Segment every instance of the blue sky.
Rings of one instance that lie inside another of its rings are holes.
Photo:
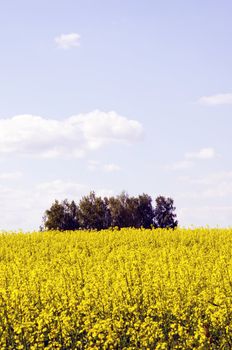
[[[131,1],[49,0],[17,1],[9,0],[1,4],[0,19],[0,39],[1,43],[0,74],[0,230],[33,230],[39,227],[44,212],[55,199],[73,199],[77,201],[91,190],[101,195],[116,195],[125,189],[131,196],[146,192],[155,199],[160,194],[173,197],[176,206],[180,226],[200,225],[231,226],[232,208],[232,167],[231,162],[232,98],[231,73],[232,51],[231,47],[232,27],[231,19],[232,1]]]

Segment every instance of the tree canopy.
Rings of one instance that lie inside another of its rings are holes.
[[[174,203],[173,199],[160,196],[156,198],[156,204],[155,209],[152,204],[152,199],[148,194],[143,194],[136,197],[130,197],[125,191],[116,197],[102,198],[98,196],[92,191],[89,195],[82,197],[78,204],[73,201],[70,202],[66,199],[60,202],[56,199],[50,209],[46,210],[43,219],[43,229],[54,230],[70,230],[85,229],[90,230],[92,229],[99,230],[113,227],[124,228],[122,227],[149,228],[153,227],[158,228],[170,228],[174,229],[178,224],[176,217]]]
[[[176,208],[174,206],[174,202],[172,198],[166,198],[162,196],[160,196],[156,198],[156,207],[154,213],[154,225],[155,227],[164,228],[173,228],[173,230],[176,226],[177,228],[178,222],[176,219],[176,215],[174,212]]]
[[[75,230],[79,228],[79,214],[78,212],[79,210],[75,202],[73,200],[70,204],[67,199],[66,199],[61,202],[60,204],[58,200],[57,200],[52,204],[51,208],[45,211],[44,219],[44,227],[49,230]]]

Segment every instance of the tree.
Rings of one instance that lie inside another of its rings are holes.
[[[43,219],[44,223],[43,224],[45,229],[50,230],[62,230],[60,231],[69,230],[75,230],[79,228],[78,213],[78,208],[74,201],[73,200],[70,204],[67,199],[66,199],[61,202],[60,204],[58,200],[57,200],[52,204],[51,208],[45,211],[45,214]]]
[[[143,195],[139,195],[138,200],[137,216],[139,219],[139,226],[137,227],[151,228],[152,225],[154,220],[154,209],[152,203],[152,199],[149,195],[145,194],[141,194]]]
[[[110,197],[108,201],[108,207],[110,212],[111,220],[111,226],[116,226],[120,228],[125,227],[133,227],[138,228],[142,227],[146,228],[150,228],[153,222],[154,214],[154,210],[152,206],[152,201],[151,197],[145,194],[141,195],[137,197],[130,197],[126,192],[122,192],[119,196],[115,197]]]
[[[93,191],[88,196],[84,196],[80,201],[78,207],[73,200],[70,204],[67,199],[61,202],[55,200],[50,209],[46,210],[44,218],[44,224],[40,229],[57,230],[75,230],[79,228],[90,230],[93,229],[99,230],[117,226],[118,228],[129,227],[141,228],[139,227],[149,228],[153,225],[157,228],[175,228],[179,222],[176,219],[175,208],[173,204],[173,199],[160,196],[156,198],[156,206],[154,210],[152,203],[152,198],[146,194],[139,195],[138,197],[130,197],[125,191],[115,197],[105,198],[97,197]]]
[[[132,220],[130,210],[130,206],[129,202],[130,200],[128,195],[126,192],[122,192],[121,194],[116,197],[110,197],[107,202],[108,206],[108,209],[110,213],[111,222],[111,226],[114,227],[116,226],[120,228],[124,227],[128,227],[131,226],[131,222]]]
[[[173,199],[169,198],[165,198],[164,196],[160,196],[156,198],[156,206],[154,212],[154,226],[158,228],[170,228],[174,229],[178,225],[178,221],[176,219],[176,215],[174,212],[176,208],[174,207],[174,203]]]
[[[90,192],[89,196],[85,196],[80,200],[79,205],[79,220],[81,228],[86,229],[95,229],[99,230],[104,229],[109,227],[109,215],[107,205],[105,201],[100,197],[96,197],[95,192]]]

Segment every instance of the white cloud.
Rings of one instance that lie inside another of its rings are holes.
[[[46,197],[50,200],[52,200],[56,199],[61,200],[67,197],[67,198],[71,198],[75,199],[75,197],[80,197],[78,196],[82,195],[88,191],[88,187],[82,184],[77,183],[73,182],[68,182],[70,181],[65,182],[61,180],[53,180],[55,181],[41,183],[41,184],[37,185],[36,188],[35,192],[37,197]]]
[[[96,150],[111,143],[133,143],[142,139],[143,131],[142,125],[137,121],[128,119],[119,115],[113,111],[106,113],[97,110],[86,114],[80,114],[63,120],[51,119],[46,119],[39,116],[27,115],[20,115],[6,119],[0,119],[0,154],[8,154],[13,153],[51,158],[64,156],[73,157],[83,157],[88,152],[92,150]]]
[[[96,195],[102,197],[102,198],[107,197],[113,196],[114,194],[114,190],[108,189],[107,189],[101,188],[103,189],[99,189],[95,191]]]
[[[171,164],[169,164],[165,166],[164,167],[165,170],[175,170],[173,171],[179,170],[183,170],[191,168],[195,165],[195,162],[193,161],[200,160],[204,160],[211,159],[215,158],[216,154],[215,150],[211,147],[207,147],[209,148],[203,148],[196,152],[189,152],[185,153],[184,158],[183,160],[177,161]]]
[[[22,177],[23,173],[22,175],[22,172],[18,172],[20,171],[16,172],[6,172],[0,173],[0,180],[16,180]]]
[[[0,220],[0,230],[17,230],[28,227],[33,228],[31,221],[39,219],[34,214],[33,207],[39,204],[33,200],[33,190],[30,194],[28,190],[26,190],[16,187],[4,186],[0,185],[0,209],[1,213]],[[38,221],[35,221],[35,226]]]
[[[168,170],[182,170],[192,168],[194,166],[194,162],[193,162],[189,160],[181,160],[183,161],[178,161],[166,166],[165,169]]]
[[[103,169],[107,172],[116,172],[120,170],[121,170],[120,166],[116,165],[118,164],[110,163],[112,164],[105,164],[103,167]]]
[[[88,195],[91,190],[95,190],[96,195],[105,196],[110,196],[114,193],[111,189],[103,188],[92,189],[89,185],[57,179],[53,181],[41,183],[31,187],[21,188],[18,186],[4,186],[0,185],[0,210],[1,214],[0,219],[0,230],[17,230],[21,229],[26,230],[38,230],[40,225],[42,224],[42,218],[46,209],[50,208],[55,199],[62,200],[66,198],[78,202],[83,195]]]
[[[201,160],[207,159],[211,159],[215,157],[216,155],[215,151],[214,149],[209,147],[210,148],[203,148],[201,149],[197,152],[186,153],[185,156],[186,159],[203,159]]]
[[[232,194],[232,184],[219,184],[218,186],[199,190],[195,189],[195,191],[189,191],[181,193],[176,195],[176,198],[188,200],[187,199],[197,200],[216,199],[229,197],[230,198]]]
[[[232,171],[220,171],[222,172],[213,173],[203,176],[197,178],[193,178],[188,176],[182,177],[180,179],[181,181],[185,181],[191,184],[202,185],[216,185],[219,183],[224,183],[230,181],[232,182]]]
[[[88,169],[92,171],[94,171],[98,169],[100,165],[99,161],[93,160],[89,160],[88,163]]]
[[[177,211],[177,215],[180,225],[189,227],[189,226],[194,224],[194,227],[200,226],[204,226],[208,225],[211,227],[228,227],[228,223],[231,223],[232,211],[232,206],[216,206],[204,205],[206,206],[190,207],[182,207]]]
[[[196,199],[219,198],[231,198],[232,194],[232,171],[223,171],[221,172],[215,173],[204,176],[198,178],[194,178],[187,176],[180,178],[180,181],[184,181],[190,185],[193,190],[183,193],[179,194],[179,198],[192,199]],[[194,190],[193,188],[194,185]]]
[[[105,172],[116,172],[122,169],[121,168],[119,165],[112,163],[106,164],[102,164],[98,161],[94,160],[89,160],[88,163],[88,169],[91,171],[101,171],[103,170]]]
[[[68,34],[61,34],[61,35],[56,37],[55,40],[55,42],[58,48],[65,49],[67,50],[68,49],[75,47],[79,47],[80,45],[80,35],[76,33],[70,33]]]
[[[217,94],[209,96],[204,96],[200,98],[198,102],[201,104],[206,105],[214,106],[217,105],[232,104],[232,93],[220,93],[222,94]]]

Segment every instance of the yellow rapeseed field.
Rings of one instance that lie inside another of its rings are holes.
[[[232,349],[232,229],[201,229],[154,230],[134,229],[110,230],[98,232],[66,232],[4,233],[0,234],[0,349],[154,349]]]

